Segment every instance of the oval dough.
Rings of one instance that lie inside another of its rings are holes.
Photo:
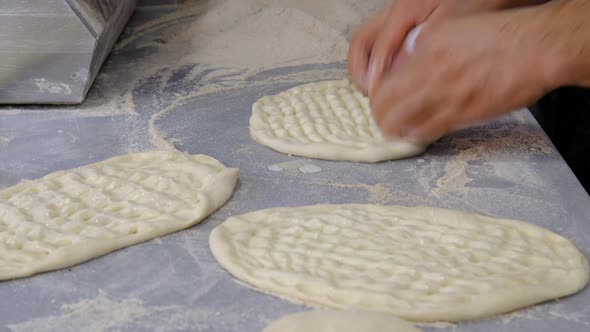
[[[263,332],[420,332],[421,330],[413,326],[409,323],[393,316],[387,314],[371,312],[349,311],[317,310],[297,313],[283,317],[280,319],[271,323]]]
[[[371,115],[368,99],[347,80],[340,80],[306,84],[285,91],[277,95],[263,97],[253,105],[250,121],[250,134],[255,141],[282,153],[320,159],[357,161],[362,162],[377,162],[387,160],[404,158],[422,153],[426,147],[398,139],[387,140],[376,125]]]
[[[53,173],[34,181],[26,181],[4,190],[0,191],[0,280],[16,278],[71,266],[115,250],[189,227],[199,222],[225,203],[232,193],[238,177],[238,169],[227,168],[215,159],[202,155],[190,155],[178,152],[155,151],[120,156],[90,165],[70,170]]]
[[[210,237],[210,247],[217,261],[238,279],[263,291],[300,302],[338,308],[385,312],[414,321],[455,321],[479,318],[503,313],[537,303],[575,293],[586,285],[589,276],[588,261],[569,240],[542,228],[526,223],[437,208],[365,205],[319,205],[306,207],[268,209],[232,217],[213,230]]]

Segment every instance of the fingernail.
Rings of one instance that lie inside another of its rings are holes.
[[[414,28],[409,32],[407,36],[404,44],[404,48],[407,54],[410,55],[415,51],[417,39],[421,32],[423,28],[423,24],[420,24]]]

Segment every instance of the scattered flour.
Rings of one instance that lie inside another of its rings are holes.
[[[284,170],[285,169],[278,165],[270,165],[266,168],[270,171],[275,172],[280,172]]]
[[[202,62],[227,67],[250,69],[265,69],[289,65],[341,61],[345,60],[348,47],[348,43],[344,35],[340,32],[331,28],[319,20],[299,10],[290,8],[271,8],[262,9],[239,21],[228,29],[212,35],[202,33],[197,29],[191,30],[191,39],[193,52],[185,58],[185,62]]]
[[[109,331],[132,330],[168,331],[189,330],[206,331],[211,330],[215,321],[209,318],[219,314],[212,309],[193,308],[177,305],[148,305],[138,298],[117,299],[100,290],[96,297],[82,300],[76,303],[62,305],[60,314],[34,319],[16,324],[8,325],[8,329],[14,332],[34,331],[38,332],[53,331],[71,332],[84,331]]]
[[[542,185],[546,181],[540,176],[535,174],[515,173],[515,162],[512,158],[510,163],[501,163],[511,156],[542,156],[550,158],[556,156],[554,150],[543,135],[541,130],[534,131],[523,117],[524,110],[509,115],[513,122],[506,122],[496,128],[485,128],[484,130],[471,132],[485,134],[485,138],[464,137],[451,138],[449,143],[456,147],[457,153],[452,159],[445,161],[443,166],[444,174],[435,181],[434,186],[429,182],[432,177],[422,174],[417,178],[425,182],[423,187],[430,188],[431,194],[439,198],[449,193],[464,193],[467,185],[471,180],[466,173],[470,162],[484,162],[494,160],[496,169],[501,172],[503,165],[506,169],[500,175],[504,178],[519,181],[526,177],[528,183]],[[436,170],[441,168],[440,163],[432,163],[427,171],[436,175]]]
[[[151,138],[151,142],[157,149],[173,151],[177,149],[175,145],[179,139],[173,139],[168,137],[157,128],[156,123],[163,115],[172,110],[172,108],[167,108],[153,115],[150,119],[148,123],[148,131]]]
[[[143,44],[144,47],[162,47],[161,58],[179,57],[175,63],[191,63],[206,64],[214,67],[237,68],[252,72],[290,65],[345,61],[348,48],[348,40],[355,29],[379,9],[385,6],[388,0],[361,1],[357,0],[325,0],[320,2],[311,0],[225,0],[219,1],[193,4],[178,13],[176,17],[169,16],[168,20],[179,20],[178,14],[188,19],[182,21],[189,23],[181,29],[174,29],[163,34],[169,39],[165,45],[155,45],[152,39]]]
[[[67,84],[58,82],[54,82],[50,81],[45,78],[40,78],[36,79],[33,79],[40,92],[45,93],[54,94],[58,94],[71,95],[72,93],[71,86]]]
[[[316,173],[314,172],[307,172],[308,168],[306,166],[306,159],[294,159],[285,162],[272,165],[267,168],[271,171],[278,172],[283,172],[284,170],[285,175],[292,176],[299,176],[303,173]],[[311,170],[316,170],[312,168]],[[320,170],[321,172],[321,167]]]
[[[397,204],[412,206],[417,205],[425,205],[436,206],[436,201],[428,197],[413,194],[392,188],[383,183],[377,183],[372,185],[363,183],[343,183],[328,181],[315,181],[310,183],[312,184],[338,188],[345,190],[363,190],[366,194],[366,202],[372,204],[380,204],[382,205]]]
[[[310,174],[317,173],[322,171],[322,168],[319,167],[314,165],[309,164],[305,164],[299,168],[299,171],[306,174]]]
[[[80,331],[84,330],[93,331],[102,331],[121,326],[138,318],[146,316],[149,312],[144,306],[141,301],[134,299],[120,301],[111,298],[101,291],[96,298],[84,300],[73,304],[66,304],[62,306],[63,315],[45,317],[32,320],[18,324],[8,326],[13,332],[28,331]]]
[[[0,147],[7,145],[15,138],[12,136],[0,136]]]

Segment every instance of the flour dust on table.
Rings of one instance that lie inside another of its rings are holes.
[[[36,273],[68,267],[125,247],[189,227],[199,222],[223,205],[231,196],[238,177],[238,170],[226,167],[213,158],[202,155],[190,155],[178,152],[153,151],[115,157],[98,163],[70,170],[53,173],[34,181],[25,181],[0,192],[0,280],[29,276]]]
[[[587,259],[569,240],[540,227],[527,223],[438,208],[366,205],[321,205],[292,208],[273,208],[232,217],[213,230],[210,236],[210,247],[217,261],[238,279],[260,290],[299,302],[336,308],[383,312],[414,321],[455,321],[475,319],[499,314],[578,292],[588,283],[589,271]]]
[[[345,160],[363,162],[376,162],[407,157],[419,154],[425,150],[425,146],[411,143],[402,139],[390,139],[385,137],[375,123],[370,111],[369,100],[347,80],[340,80],[305,84],[285,91],[277,95],[263,97],[253,105],[250,121],[250,134],[255,141],[282,153],[312,158],[334,160]]]

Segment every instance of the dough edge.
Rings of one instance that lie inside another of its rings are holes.
[[[405,332],[422,332],[411,324],[394,316],[386,314],[373,312],[355,311],[316,310],[300,312],[284,316],[275,321],[271,322],[262,332],[328,332],[336,331],[343,332],[382,332],[386,331]]]

